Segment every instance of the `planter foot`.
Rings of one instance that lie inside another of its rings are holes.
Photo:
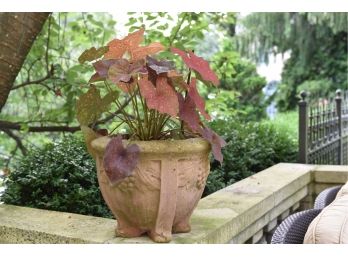
[[[186,233],[191,231],[191,227],[189,223],[185,221],[186,222],[181,222],[174,225],[173,228],[173,233]]]
[[[171,233],[165,234],[166,235],[162,234],[159,234],[153,231],[149,231],[148,234],[150,238],[154,241],[158,243],[166,243],[171,241],[172,237]]]
[[[117,227],[115,231],[116,232],[116,236],[121,237],[123,237],[128,238],[141,236],[145,231],[137,228],[131,227]]]

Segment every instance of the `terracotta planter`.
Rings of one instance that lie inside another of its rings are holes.
[[[131,142],[137,144],[141,150],[139,162],[132,175],[115,185],[111,185],[103,167],[103,155],[110,138],[106,137],[100,137],[90,141],[89,149],[93,154],[97,164],[98,180],[103,197],[117,220],[116,235],[123,237],[136,237],[146,233],[156,242],[170,242],[173,233],[190,232],[190,217],[202,194],[210,168],[209,158],[210,146],[208,142],[198,138],[183,140],[151,141],[141,141]],[[125,146],[128,141],[124,141]]]

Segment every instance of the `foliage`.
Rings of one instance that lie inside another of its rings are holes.
[[[284,89],[278,93],[281,95],[290,95],[286,102],[278,102],[278,105],[281,111],[293,108],[297,104],[296,97],[300,91],[299,87],[309,90],[315,98],[324,97],[328,97],[334,93],[338,89],[348,88],[347,68],[348,70],[347,61],[347,32],[341,32],[337,34],[333,34],[328,28],[322,28],[324,35],[318,39],[319,44],[311,46],[316,48],[316,52],[313,53],[311,57],[311,61],[304,66],[300,61],[299,51],[292,51],[291,57],[285,64],[282,74],[282,82],[287,85]]]
[[[251,122],[246,124],[230,119],[228,120],[218,120],[214,121],[209,125],[226,139],[227,144],[222,151],[224,156],[224,162],[221,166],[215,161],[211,161],[211,172],[208,178],[204,196],[258,172],[280,162],[295,162],[297,155],[297,145],[295,140],[272,124]]]
[[[259,120],[265,116],[266,101],[262,90],[266,84],[266,79],[257,74],[256,66],[249,61],[241,57],[238,52],[236,52],[231,39],[224,41],[223,47],[221,51],[214,55],[212,63],[212,68],[216,70],[221,82],[220,84],[220,88],[234,93],[238,98],[233,101],[222,101],[230,105],[227,107],[232,110],[241,110],[240,115],[244,117],[245,120]]]
[[[12,93],[6,105],[6,109],[1,113],[1,117],[18,122],[25,122],[30,121],[34,124],[40,124],[40,122],[51,123],[58,123],[63,122],[67,124],[73,122],[75,118],[75,114],[72,107],[76,104],[76,96],[82,92],[81,85],[87,82],[88,75],[92,70],[89,66],[79,64],[77,61],[78,54],[92,42],[96,45],[103,45],[107,39],[108,41],[114,32],[113,28],[115,24],[110,15],[105,14],[61,13],[55,13],[49,17],[42,31],[36,40],[16,80],[17,85],[30,82],[27,86],[20,87]]]
[[[299,124],[298,110],[293,110],[295,111],[282,112],[278,112],[275,116],[273,120],[267,119],[262,120],[261,123],[263,123],[268,126],[274,126],[276,130],[280,133],[284,135],[286,135],[290,138],[295,142],[298,142],[298,122]]]
[[[307,80],[300,84],[297,88],[297,95],[299,95],[303,91],[307,92],[307,95],[311,97],[309,98],[317,99],[324,96],[329,96],[330,93],[334,95],[336,93],[334,92],[330,92],[334,87],[333,82],[327,79],[323,79],[321,80]]]
[[[176,14],[160,12],[156,13],[150,12],[145,12],[143,13],[129,13],[129,22],[125,25],[129,27],[129,32],[133,32],[140,29],[145,23],[145,27],[152,28],[147,31],[147,36],[145,40],[145,44],[149,44],[151,42],[157,41],[166,46],[174,46],[181,49],[188,49],[195,50],[203,40],[205,37],[205,33],[212,30],[210,24],[216,24],[219,30],[224,31],[225,29],[225,24],[234,24],[237,16],[233,13],[208,13],[184,12]],[[163,53],[162,57],[167,57],[166,53]]]
[[[292,109],[296,106],[297,102],[296,95],[298,86],[308,80],[316,81],[321,80],[329,81],[331,86],[329,90],[333,92],[338,88],[344,88],[348,87],[347,70],[347,36],[348,28],[347,23],[348,17],[347,13],[255,13],[247,16],[243,21],[243,29],[238,41],[239,48],[245,55],[253,58],[261,62],[267,62],[269,54],[273,54],[291,52],[291,57],[286,61],[282,75],[282,82],[284,86],[279,89],[277,93],[281,95],[278,105],[280,111]],[[327,96],[328,90],[322,90],[320,97]]]
[[[27,56],[6,103],[0,114],[0,119],[20,125],[20,131],[12,133],[23,143],[24,147],[38,146],[60,136],[53,133],[28,133],[29,127],[42,127],[44,132],[46,127],[58,126],[64,128],[77,125],[74,107],[78,96],[84,91],[81,85],[87,82],[89,74],[94,70],[86,65],[82,65],[77,62],[78,55],[93,42],[97,45],[104,45],[114,32],[115,23],[109,13],[53,13],[49,17]],[[18,152],[18,144],[1,131],[0,136],[1,143],[0,152],[0,167],[7,166],[9,161],[21,156]]]
[[[1,199],[7,204],[12,204],[44,209],[68,212],[97,216],[108,217],[113,217],[104,202],[100,193],[96,174],[95,163],[86,150],[83,141],[79,138],[68,136],[55,143],[46,144],[43,148],[33,148],[29,151],[28,155],[17,161],[13,170],[5,181],[6,189]]]

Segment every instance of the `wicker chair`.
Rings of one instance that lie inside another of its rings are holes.
[[[343,186],[333,186],[335,187],[331,187],[324,190],[316,197],[314,205],[314,209],[322,209],[329,205],[335,198],[338,192],[341,188]]]
[[[313,220],[321,211],[321,209],[310,209],[293,214],[288,217],[278,226],[273,235],[271,240],[271,244],[302,244],[304,239],[305,234],[310,224]]]

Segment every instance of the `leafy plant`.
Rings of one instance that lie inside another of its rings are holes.
[[[193,51],[184,51],[174,47],[169,48],[171,52],[180,56],[186,66],[187,75],[180,74],[175,68],[173,61],[165,60],[158,60],[149,56],[164,50],[164,46],[157,41],[145,46],[140,45],[144,38],[144,27],[121,39],[115,39],[109,42],[106,47],[98,48],[91,48],[82,53],[79,59],[80,63],[93,60],[93,65],[96,72],[91,78],[89,91],[81,96],[77,103],[77,117],[81,125],[95,128],[95,124],[102,114],[107,111],[115,105],[116,109],[114,117],[119,122],[113,131],[125,123],[129,134],[124,136],[130,140],[148,140],[183,139],[193,137],[202,137],[211,143],[214,158],[221,163],[223,159],[221,149],[225,144],[224,140],[202,122],[199,113],[207,120],[211,119],[209,114],[205,110],[205,104],[197,89],[197,80],[207,85],[212,84],[216,86],[220,83],[217,76],[209,67],[209,63],[202,58],[195,55]],[[123,149],[121,137],[117,137],[110,142],[106,149],[104,164],[106,171],[111,181],[116,182],[125,176],[129,176],[137,163],[139,149],[133,145]],[[101,99],[99,87],[108,93]],[[131,103],[128,111],[125,107],[127,102]],[[124,104],[121,103],[120,97],[124,98]],[[106,158],[112,154],[114,158]]]
[[[224,120],[218,119],[211,123],[212,128],[224,137],[227,143],[222,151],[224,156],[224,162],[221,166],[215,161],[211,159],[211,172],[208,177],[204,194],[207,195],[245,178],[280,162],[296,162],[297,156],[297,140],[284,130],[270,123],[258,122],[241,123],[236,119],[230,119]]]
[[[4,203],[58,211],[60,211],[111,218],[112,215],[103,200],[99,189],[94,160],[90,157],[82,140],[73,136],[67,136],[54,143],[45,144],[43,148],[33,148],[28,150],[28,155],[16,161],[13,170],[8,176],[5,181],[5,191],[1,198]]]
[[[227,96],[227,92],[235,96],[236,100],[223,101],[224,104],[228,104],[230,110],[239,110],[238,116],[243,116],[243,120],[252,121],[259,120],[267,115],[265,111],[267,105],[263,91],[266,84],[266,79],[258,74],[255,65],[246,59],[241,57],[239,53],[235,50],[234,39],[232,38],[228,38],[223,41],[222,50],[215,54],[212,59],[212,67],[217,73],[220,79],[220,85],[221,91],[225,91],[225,96]]]

